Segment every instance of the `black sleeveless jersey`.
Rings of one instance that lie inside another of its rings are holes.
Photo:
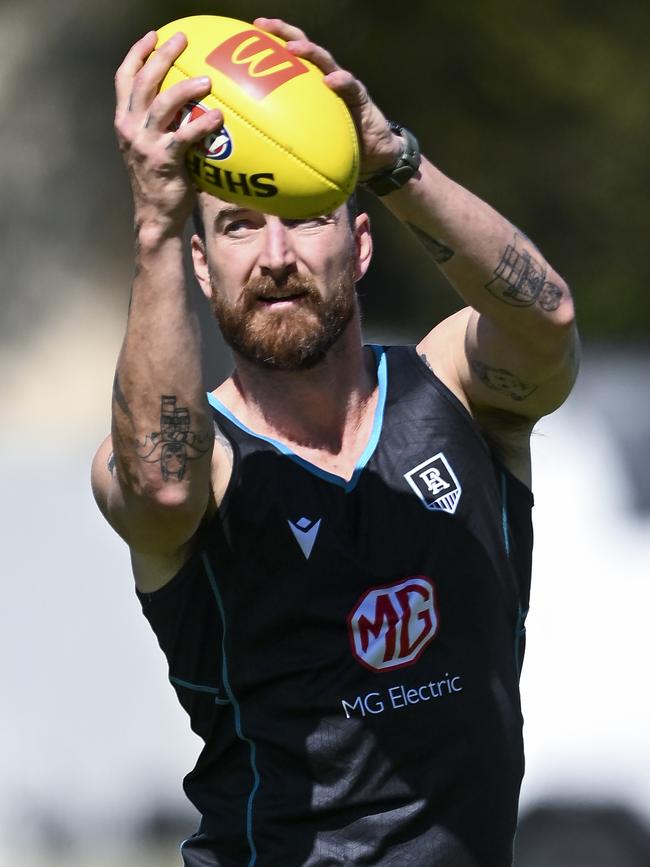
[[[530,490],[496,463],[468,412],[418,357],[414,347],[373,348],[377,359],[379,397],[371,438],[349,482],[302,460],[283,444],[252,433],[211,395],[215,422],[234,447],[233,476],[217,516],[201,530],[195,552],[171,582],[154,594],[139,594],[145,612],[169,661],[170,679],[204,746],[194,770],[185,779],[185,792],[204,817],[198,834],[181,846],[186,864],[225,867],[333,867],[337,865],[416,865],[422,867],[505,867],[510,864],[523,762],[522,727],[518,683],[529,589],[532,541]]]

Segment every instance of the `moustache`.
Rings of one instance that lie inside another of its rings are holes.
[[[252,310],[259,301],[266,301],[283,300],[289,298],[299,297],[313,306],[322,306],[322,297],[313,279],[295,274],[291,274],[279,280],[268,275],[259,276],[252,278],[243,286],[240,301],[241,306],[244,311]]]

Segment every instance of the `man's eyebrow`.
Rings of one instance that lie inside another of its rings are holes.
[[[236,215],[247,213],[248,209],[243,207],[230,205],[222,208],[216,213],[213,223],[214,230],[220,229],[224,222],[228,219]]]
[[[283,222],[290,223],[295,223],[308,222],[311,220],[316,220],[331,221],[337,223],[339,222],[340,216],[335,210],[324,214],[315,214],[310,217],[296,218],[281,218]]]

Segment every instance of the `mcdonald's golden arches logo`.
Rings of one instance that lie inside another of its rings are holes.
[[[233,35],[215,48],[204,60],[208,64],[229,78],[252,98],[260,101],[287,82],[309,71],[306,64],[269,36],[255,29],[249,29]]]

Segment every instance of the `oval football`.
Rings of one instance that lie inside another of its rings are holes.
[[[189,44],[175,62],[161,85],[161,91],[188,77],[208,76],[212,83],[210,93],[197,105],[189,105],[177,116],[176,124],[186,122],[200,111],[218,107],[224,114],[224,129],[200,142],[188,152],[187,169],[198,188],[224,199],[294,220],[329,212],[344,202],[354,190],[358,177],[359,151],[354,123],[344,102],[323,83],[323,73],[316,66],[291,54],[280,39],[240,20],[218,16],[197,15],[173,21],[158,30],[158,46],[178,31],[185,33]]]

